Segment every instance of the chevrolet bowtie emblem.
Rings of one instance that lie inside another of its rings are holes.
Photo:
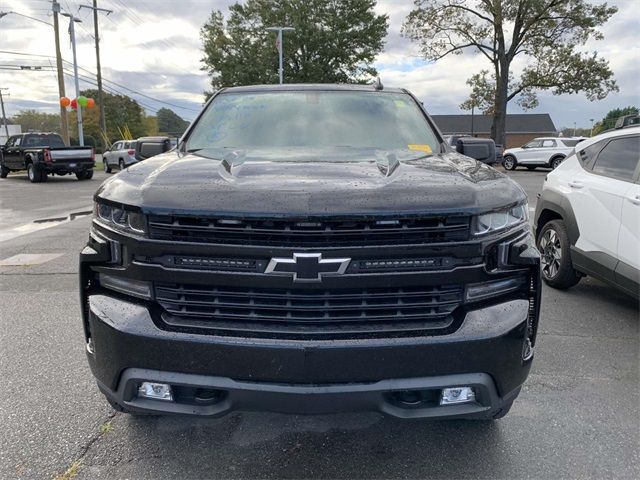
[[[292,276],[295,282],[318,282],[322,281],[323,276],[340,275],[345,272],[350,262],[350,258],[331,258],[323,259],[321,253],[294,253],[292,258],[272,258],[266,268],[265,274]]]

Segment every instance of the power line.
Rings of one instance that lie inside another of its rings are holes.
[[[177,108],[194,112],[199,112],[199,110],[194,108],[186,107],[176,104],[158,99],[145,94],[108,79],[103,76],[103,81],[117,86],[135,94],[156,102]],[[0,53],[4,53],[18,55],[30,56],[48,58],[55,58],[48,55],[26,53],[3,50],[0,50]],[[96,77],[95,73],[83,67],[78,66],[79,69]],[[63,62],[72,66],[72,62],[63,59]]]

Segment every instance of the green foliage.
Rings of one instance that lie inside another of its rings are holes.
[[[525,109],[537,106],[536,91],[549,90],[555,95],[583,92],[589,100],[603,99],[609,92],[619,90],[607,61],[599,57],[596,52],[586,53],[580,50],[589,39],[603,39],[598,29],[618,10],[604,3],[593,3],[585,0],[415,0],[415,8],[408,16],[403,26],[403,34],[419,43],[424,57],[434,61],[449,55],[457,55],[470,50],[480,52],[493,67],[491,74],[486,69],[468,79],[473,95],[463,105],[468,106],[480,100],[482,109],[493,111],[494,119],[493,138],[503,144],[507,103],[517,97],[520,105]],[[518,73],[512,70],[512,61],[522,57],[526,64]]]
[[[275,42],[276,34],[265,30],[270,26],[293,26],[296,31],[283,33],[284,56],[283,61],[285,82],[292,83],[364,83],[377,74],[372,64],[377,54],[382,50],[388,26],[388,15],[377,15],[374,10],[376,0],[248,0],[243,4],[237,3],[229,7],[230,13],[226,20],[220,11],[214,11],[201,31],[205,55],[202,60],[206,71],[211,75],[211,84],[214,90],[224,86],[278,83],[278,53]]]
[[[159,132],[176,136],[182,135],[190,123],[180,117],[174,112],[167,108],[161,108],[156,115],[158,133]]]
[[[57,114],[42,113],[32,109],[27,109],[19,112],[9,119],[9,125],[10,123],[21,125],[22,132],[26,132],[30,130],[49,132],[60,132],[60,116]]]
[[[145,115],[143,108],[133,99],[124,95],[115,95],[104,91],[103,96],[105,108],[105,115],[107,135],[111,142],[121,139],[118,127],[122,129],[126,124],[134,138],[146,135],[147,131],[144,119]],[[85,108],[82,110],[83,116],[83,130],[85,136],[89,135],[97,139],[101,139],[99,124],[99,108]],[[71,135],[77,137],[77,125],[75,121],[75,113],[71,111],[69,117],[70,131]],[[98,94],[97,90],[83,90],[80,94],[88,97],[92,97],[97,101]]]
[[[593,132],[594,135],[598,134],[604,131],[609,129],[614,128],[617,119],[623,116],[630,115],[638,115],[639,111],[638,107],[633,106],[629,106],[624,108],[617,108],[609,111],[603,119],[594,125]]]

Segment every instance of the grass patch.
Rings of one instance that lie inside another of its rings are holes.
[[[81,460],[76,460],[64,473],[56,475],[53,480],[70,480],[76,477],[79,472],[82,462]]]
[[[113,431],[114,428],[112,424],[111,420],[108,421],[104,423],[105,424],[100,425],[99,430],[101,434],[105,434],[110,432]]]

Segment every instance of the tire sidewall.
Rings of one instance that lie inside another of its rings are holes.
[[[37,176],[37,172],[35,167],[33,163],[29,163],[27,167],[27,172],[28,178],[30,182],[35,183],[38,181]]]
[[[515,170],[516,166],[516,161],[514,157],[509,155],[504,158],[503,163],[503,167],[507,170]]]
[[[580,278],[575,271],[572,264],[570,251],[571,245],[565,225],[562,220],[553,220],[546,223],[542,228],[538,237],[536,245],[542,257],[546,254],[541,245],[542,239],[549,230],[553,230],[558,237],[561,249],[561,254],[558,271],[554,277],[550,278],[544,273],[544,266],[541,262],[541,275],[543,280],[549,285],[555,288],[566,289],[578,283]]]
[[[562,157],[557,157],[553,159],[552,160],[550,163],[550,167],[554,170],[563,162],[564,158]]]

